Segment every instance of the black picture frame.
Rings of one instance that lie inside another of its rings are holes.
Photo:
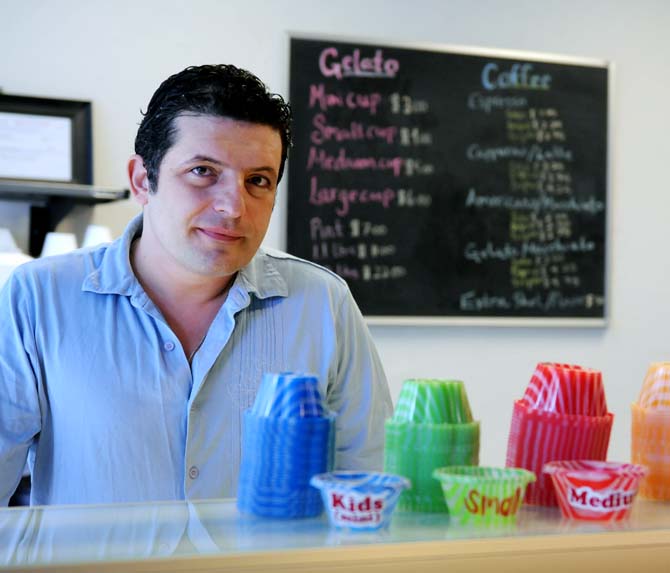
[[[71,178],[62,182],[76,184],[89,185],[93,184],[92,145],[92,122],[91,101],[57,99],[28,96],[13,95],[0,93],[0,112],[16,114],[37,115],[66,118],[70,120],[71,130]],[[45,181],[44,179],[30,177],[19,179],[23,181]],[[0,172],[0,180],[9,180],[14,178],[4,177]],[[53,182],[53,179],[47,180]]]

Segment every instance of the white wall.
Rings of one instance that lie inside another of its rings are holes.
[[[665,300],[670,271],[666,247],[670,192],[665,174],[670,155],[667,103],[670,90],[670,35],[670,4],[663,0],[561,1],[513,0],[340,0],[335,3],[315,0],[193,0],[130,0],[98,1],[0,0],[0,87],[7,93],[93,100],[94,106],[95,182],[103,186],[126,186],[125,167],[140,115],[154,89],[168,75],[192,64],[228,62],[254,71],[275,91],[288,93],[288,32],[335,34],[398,42],[426,42],[536,51],[607,59],[615,64],[611,151],[609,326],[597,330],[567,329],[452,327],[374,327],[372,331],[387,371],[394,400],[405,377],[459,377],[466,382],[473,411],[482,422],[481,463],[503,465],[513,398],[520,397],[537,361],[574,362],[603,370],[609,405],[615,416],[610,459],[629,459],[630,403],[636,397],[646,368],[651,361],[669,360],[670,301]],[[112,226],[117,235],[137,209],[131,202],[96,208],[92,220]],[[284,246],[285,207],[280,199],[266,242],[270,246]],[[83,210],[67,224],[80,232],[89,219]]]

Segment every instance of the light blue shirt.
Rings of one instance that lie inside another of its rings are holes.
[[[392,405],[384,372],[367,328],[344,280],[319,266],[274,250],[263,249],[241,270],[190,365],[181,344],[133,274],[129,259],[131,240],[141,232],[142,218],[133,219],[120,239],[108,245],[32,262],[17,268],[0,294],[0,506],[6,505],[21,476],[27,456],[33,482],[31,505],[235,497],[240,463],[242,412],[252,406],[263,372],[298,371],[316,373],[328,408],[336,414],[336,467],[343,469],[381,469],[385,418],[391,415]]]

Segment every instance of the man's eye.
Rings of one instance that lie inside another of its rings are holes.
[[[249,178],[248,181],[253,185],[259,187],[271,187],[271,182],[266,176],[256,175]]]
[[[193,168],[192,167],[191,172],[199,176],[208,176],[213,175],[213,172],[209,167],[205,166],[197,166]]]

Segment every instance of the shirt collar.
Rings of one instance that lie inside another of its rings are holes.
[[[262,299],[278,296],[284,297],[288,296],[288,287],[286,281],[279,271],[276,264],[263,248],[260,248],[248,265],[240,270],[238,276],[246,291],[250,294],[254,294],[257,298]]]
[[[94,252],[94,270],[85,277],[81,290],[102,294],[115,294],[128,296],[139,295],[146,296],[132,269],[130,261],[130,250],[133,240],[141,235],[143,222],[141,213],[130,221],[121,237],[109,244],[99,248],[96,257]],[[288,297],[288,286],[272,258],[261,247],[249,264],[240,270],[232,288],[240,288],[260,299],[276,296]]]

